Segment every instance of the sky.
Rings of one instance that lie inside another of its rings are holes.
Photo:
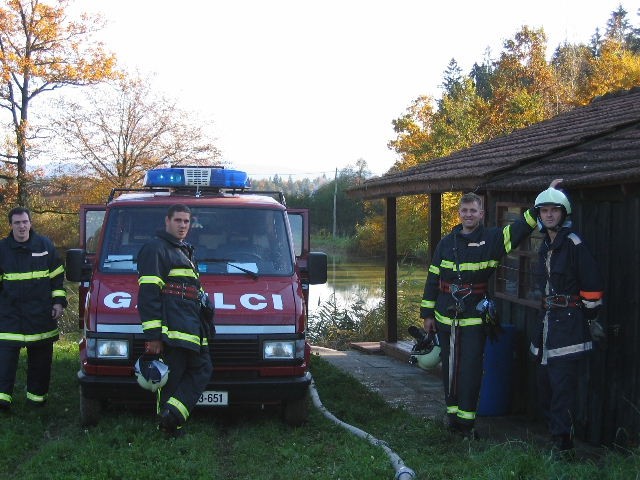
[[[508,0],[486,0],[482,2],[463,0],[179,0],[76,0],[74,10],[101,14],[108,24],[97,36],[125,67],[154,77],[154,89],[176,100],[181,108],[213,123],[211,133],[229,167],[247,171],[253,179],[280,176],[295,178],[329,176],[363,158],[374,175],[384,174],[398,158],[386,145],[395,137],[391,121],[400,117],[417,97],[424,95],[440,98],[443,73],[452,57],[467,74],[475,62],[482,63],[488,48],[493,59],[498,57],[504,41],[513,37],[523,25],[544,29],[548,39],[549,55],[562,42],[588,42],[597,27],[603,32],[612,11],[623,5],[633,26],[639,26],[640,1],[598,0],[539,0],[532,2]]]

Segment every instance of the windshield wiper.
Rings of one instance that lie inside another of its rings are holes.
[[[225,264],[245,273],[255,280],[259,278],[257,273],[249,269],[243,267],[233,262],[233,260],[229,258],[206,258],[196,260],[200,262],[223,263],[227,263]]]
[[[103,264],[107,264],[121,262],[131,262],[135,263],[137,261],[131,256],[127,258],[108,258],[103,261]]]

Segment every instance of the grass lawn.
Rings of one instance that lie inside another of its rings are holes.
[[[394,471],[384,452],[336,425],[312,407],[309,422],[299,429],[286,426],[274,409],[196,410],[188,423],[188,435],[176,440],[166,440],[156,431],[153,411],[108,410],[97,427],[87,428],[80,427],[78,414],[77,345],[71,338],[56,343],[51,393],[46,408],[29,409],[24,400],[25,368],[23,351],[16,385],[12,413],[0,415],[0,478],[39,479],[256,479],[393,479]],[[312,362],[312,372],[322,402],[333,414],[385,441],[421,479],[634,479],[640,471],[640,457],[637,453],[625,456],[612,453],[595,462],[566,462],[550,459],[549,454],[524,443],[494,444],[482,441],[470,443],[448,434],[435,422],[417,418],[400,409],[391,408],[378,396],[370,392],[354,379],[314,356]]]

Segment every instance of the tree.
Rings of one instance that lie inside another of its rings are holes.
[[[491,53],[489,47],[485,51],[485,57],[482,64],[474,63],[469,76],[473,81],[478,96],[480,96],[483,100],[488,101],[493,97],[493,94],[491,86],[491,77],[493,74],[493,63],[490,55]]]
[[[453,57],[449,63],[445,71],[442,86],[446,94],[454,97],[461,86],[463,80],[462,71],[457,62]]]
[[[0,106],[9,113],[13,140],[5,153],[0,154],[5,163],[14,164],[16,169],[18,203],[26,206],[29,201],[27,170],[28,158],[34,142],[43,134],[29,119],[30,107],[33,100],[42,93],[50,92],[68,85],[90,85],[115,76],[115,57],[104,52],[102,44],[91,41],[92,33],[101,27],[98,17],[83,16],[80,21],[67,20],[66,10],[70,0],[58,0],[52,5],[36,0],[5,0],[5,5],[0,8],[0,67],[1,71]]]
[[[627,16],[627,12],[620,4],[617,10],[613,11],[607,23],[605,37],[616,42],[637,53],[638,39],[632,26]]]
[[[614,91],[631,88],[640,85],[640,56],[635,54],[621,43],[615,40],[606,38],[602,43],[599,57],[590,58],[590,67],[592,72],[586,84],[580,91],[579,100],[580,104],[587,104],[595,97]]]
[[[579,96],[578,100],[580,104],[588,104],[594,97],[618,90],[631,88],[640,85],[640,57],[637,52],[638,42],[639,42],[637,34],[626,18],[627,12],[620,7],[612,13],[607,25],[606,34],[602,37],[593,37],[592,42],[595,53],[589,60],[590,75],[585,83],[579,91]]]
[[[546,36],[542,29],[532,29],[524,25],[514,38],[505,41],[504,48],[491,79],[493,95],[489,111],[491,128],[490,137],[510,133],[515,130],[552,117],[561,111],[567,103],[566,99],[560,98],[553,69],[546,61]]]
[[[446,156],[457,150],[468,147],[486,139],[488,133],[485,126],[488,113],[489,103],[477,94],[473,81],[468,76],[457,82],[451,92],[445,92],[439,102],[439,109],[433,117],[432,130],[430,141],[432,145],[430,149],[436,157]]]
[[[150,80],[134,77],[125,76],[116,82],[103,85],[97,92],[88,92],[82,101],[63,101],[63,114],[53,121],[54,127],[68,147],[75,153],[78,162],[88,168],[90,174],[99,178],[118,188],[130,188],[143,180],[146,170],[169,165],[211,165],[219,162],[220,152],[207,136],[202,123],[193,121],[193,115],[178,108],[175,101],[153,94]]]
[[[570,44],[566,42],[556,48],[551,62],[558,80],[558,88],[562,89],[561,97],[568,99],[571,104],[576,105],[580,103],[580,92],[587,90],[588,80],[593,73],[591,62],[594,55],[593,51],[589,46],[582,44]]]
[[[435,157],[430,148],[430,139],[433,121],[434,111],[433,100],[431,96],[419,96],[407,109],[406,113],[401,117],[392,121],[393,128],[396,134],[396,139],[389,142],[388,147],[396,151],[402,158],[395,163],[394,168],[397,170],[404,170],[416,165],[426,160]]]

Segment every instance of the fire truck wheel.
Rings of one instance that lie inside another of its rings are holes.
[[[87,398],[80,391],[80,420],[82,426],[92,426],[97,424],[99,419],[102,407],[100,401],[95,399]]]
[[[308,404],[307,395],[299,399],[291,400],[286,401],[283,406],[283,414],[285,423],[291,426],[300,426],[306,422],[308,418]]]

